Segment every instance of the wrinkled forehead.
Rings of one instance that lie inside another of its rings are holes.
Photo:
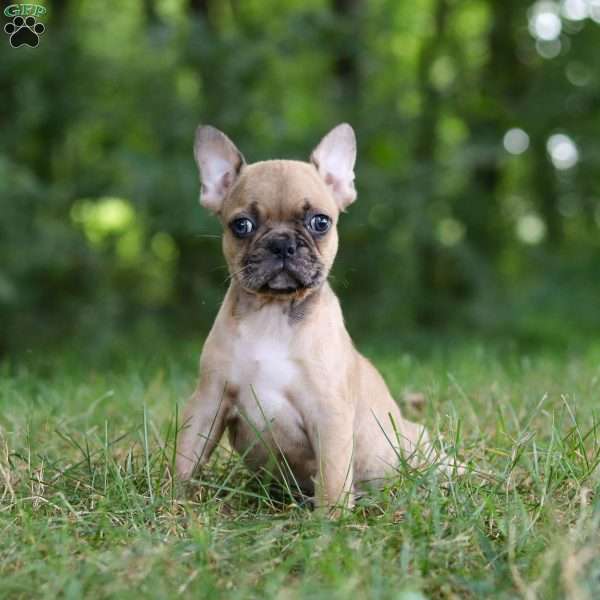
[[[337,213],[337,205],[313,165],[299,161],[274,160],[252,164],[244,167],[239,179],[223,207],[223,215],[229,215],[258,205],[268,218],[277,219],[286,219],[295,213],[306,209],[307,204],[313,209],[326,213],[333,218]]]

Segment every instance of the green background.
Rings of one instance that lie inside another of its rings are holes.
[[[273,157],[306,158],[321,136],[340,121],[349,121],[357,132],[359,148],[357,175],[358,200],[341,221],[341,248],[332,281],[342,300],[351,333],[361,341],[394,342],[415,334],[508,336],[529,344],[564,344],[593,335],[599,328],[600,259],[600,7],[586,2],[530,3],[517,0],[436,0],[415,2],[343,0],[272,1],[192,0],[87,1],[54,2],[41,20],[47,27],[37,48],[12,48],[3,33],[0,57],[0,354],[75,344],[85,351],[112,348],[120,340],[200,339],[211,324],[226,286],[226,272],[220,250],[218,222],[198,206],[198,176],[192,155],[193,134],[198,123],[211,123],[229,134],[250,162]],[[517,127],[527,133],[527,145],[521,138],[504,134]]]

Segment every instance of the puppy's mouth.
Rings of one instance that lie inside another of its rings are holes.
[[[291,294],[296,292],[300,289],[304,287],[289,271],[283,268],[267,281],[259,290],[262,293],[268,293],[280,295]]]
[[[278,264],[263,265],[259,263],[256,269],[249,268],[245,271],[241,280],[243,287],[255,293],[267,296],[295,296],[302,295],[319,285],[323,281],[321,268],[317,265],[311,264],[301,268],[292,262],[283,261]]]

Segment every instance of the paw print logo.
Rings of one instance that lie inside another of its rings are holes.
[[[44,25],[36,20],[33,16],[29,16],[25,19],[20,16],[15,16],[13,20],[5,25],[4,30],[10,37],[10,45],[15,48],[25,45],[33,48],[38,46],[39,40],[39,36],[43,34],[45,30]]]

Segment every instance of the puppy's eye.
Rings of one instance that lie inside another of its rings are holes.
[[[309,222],[309,227],[314,233],[322,234],[328,231],[330,227],[332,222],[330,218],[323,214],[317,214],[312,217]]]
[[[235,219],[231,222],[230,227],[235,236],[241,238],[246,237],[253,233],[256,227],[254,223],[249,219],[244,217]]]

